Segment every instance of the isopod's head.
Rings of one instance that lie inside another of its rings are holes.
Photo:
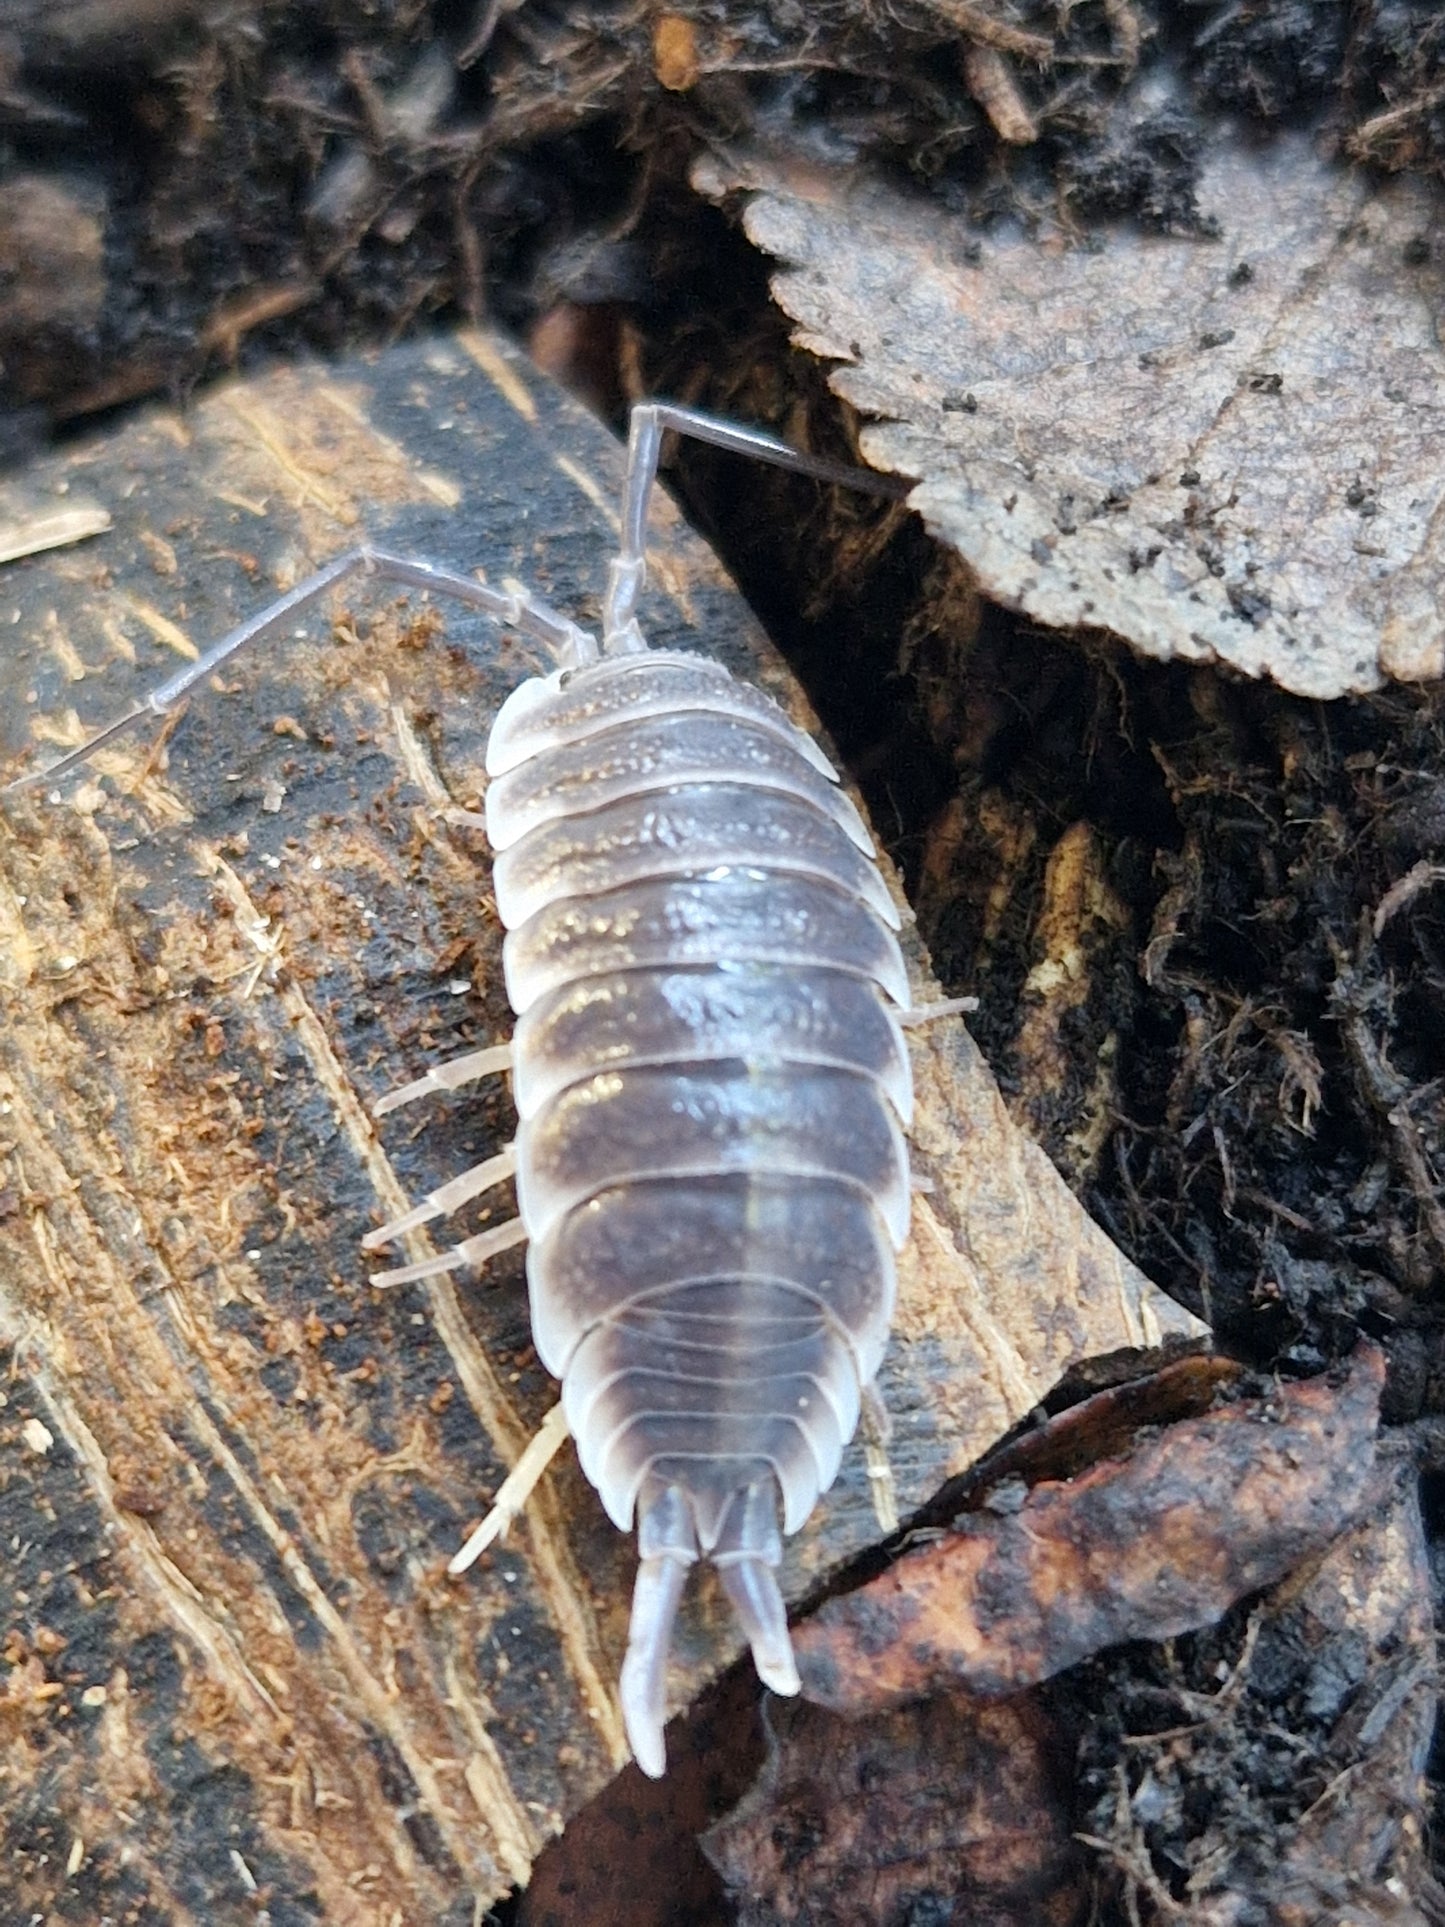
[[[774,1691],[790,1697],[800,1689],[783,1600],[775,1575],[782,1549],[777,1517],[778,1493],[770,1473],[721,1495],[688,1490],[694,1481],[680,1466],[681,1479],[669,1479],[665,1469],[649,1475],[640,1498],[638,1512],[639,1569],[634,1589],[628,1646],[621,1674],[620,1697],[629,1742],[641,1771],[657,1779],[665,1770],[666,1672],[673,1627],[689,1567],[704,1555],[714,1564],[751,1648],[759,1678]]]
[[[550,725],[550,718],[562,686],[564,671],[556,670],[547,675],[530,677],[511,691],[497,712],[489,736],[486,760],[487,775],[496,777],[518,766],[541,748],[550,747],[555,738]]]

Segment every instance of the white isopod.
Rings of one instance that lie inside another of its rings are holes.
[[[299,609],[357,571],[465,601],[545,645],[558,666],[513,691],[490,730],[485,827],[493,852],[507,991],[518,1020],[512,1043],[468,1054],[389,1094],[378,1112],[509,1069],[520,1124],[513,1144],[365,1240],[374,1249],[514,1176],[520,1217],[376,1280],[397,1283],[477,1263],[526,1238],[532,1329],[540,1360],[562,1381],[562,1415],[513,1479],[527,1485],[567,1429],[612,1520],[638,1532],[640,1561],[620,1690],[628,1737],[645,1772],[662,1773],[667,1650],[688,1567],[703,1556],[717,1567],[765,1682],[785,1695],[799,1688],[776,1570],[783,1546],[834,1479],[885,1351],[895,1293],[894,1254],[908,1232],[911,1075],[901,1025],[958,1005],[911,1012],[895,912],[863,822],[819,748],[766,696],[705,657],[648,649],[634,613],[644,574],[644,526],[663,432],[670,428],[813,475],[897,496],[898,485],[803,455],[767,435],[665,403],[633,410],[619,552],[611,565],[599,638],[524,592],[504,593],[452,571],[367,548],[352,549],[233,631],[87,744],[24,782],[51,781],[143,716],[164,714],[238,649],[287,627]],[[492,1522],[452,1563],[460,1571],[518,1502],[506,1491]]]

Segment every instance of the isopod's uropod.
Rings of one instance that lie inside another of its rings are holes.
[[[436,1067],[382,1099],[378,1112],[508,1070],[519,1120],[514,1143],[365,1240],[372,1249],[514,1177],[519,1217],[377,1280],[396,1283],[476,1263],[526,1238],[532,1332],[540,1359],[562,1381],[562,1409],[585,1471],[618,1527],[637,1526],[640,1560],[619,1694],[638,1764],[661,1774],[669,1637],[689,1565],[706,1557],[718,1570],[766,1683],[783,1694],[799,1689],[776,1569],[783,1544],[833,1481],[884,1353],[894,1299],[894,1255],[909,1227],[911,1075],[902,1027],[913,1014],[892,904],[867,829],[820,749],[765,695],[704,656],[648,648],[634,613],[644,574],[644,526],[663,433],[670,428],[816,476],[899,496],[901,485],[803,455],[765,434],[664,403],[632,410],[619,551],[611,564],[598,636],[526,593],[497,590],[449,569],[364,547],[350,550],[231,632],[81,748],[22,782],[51,781],[144,716],[165,714],[235,651],[286,628],[297,611],[355,572],[465,601],[545,646],[557,666],[514,689],[490,729],[485,811],[515,1031],[511,1041]]]

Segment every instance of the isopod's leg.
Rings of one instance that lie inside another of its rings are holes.
[[[913,1007],[895,1012],[897,1021],[903,1029],[917,1027],[944,1017],[975,1012],[978,1007],[978,998],[973,996],[964,996]]]
[[[463,1241],[436,1255],[409,1265],[373,1274],[369,1281],[373,1286],[384,1287],[414,1282],[472,1265],[482,1265],[492,1257],[525,1241],[527,1234],[522,1219],[509,1220]]]
[[[899,1530],[896,1491],[887,1445],[892,1429],[891,1419],[875,1383],[871,1381],[861,1390],[861,1420],[860,1431],[875,1517],[883,1533],[891,1534]]]
[[[373,1114],[380,1117],[434,1092],[453,1090],[487,1076],[509,1070],[512,1065],[512,1047],[509,1043],[475,1050],[433,1066],[423,1076],[388,1092],[376,1102]]]
[[[529,593],[496,590],[458,572],[362,545],[346,552],[228,632],[192,662],[150,691],[139,705],[50,766],[12,781],[6,789],[16,790],[59,778],[146,717],[165,715],[190,691],[241,649],[275,635],[300,611],[349,577],[363,573],[453,599],[480,609],[544,645],[564,668],[591,659],[597,652],[593,637]]]
[[[456,1577],[464,1573],[491,1544],[504,1537],[510,1526],[520,1514],[546,1469],[571,1433],[563,1404],[559,1401],[551,1408],[499,1489],[490,1510],[448,1564],[448,1573]]]
[[[688,1569],[699,1557],[691,1507],[681,1488],[652,1479],[645,1484],[638,1508],[639,1565],[634,1586],[628,1643],[619,1681],[619,1695],[628,1739],[640,1769],[651,1778],[660,1778],[665,1770],[666,1672],[673,1628]]]
[[[663,433],[671,430],[724,449],[827,482],[894,499],[904,499],[913,483],[804,453],[761,429],[732,422],[684,405],[654,401],[636,405],[631,411],[619,554],[611,565],[603,615],[603,649],[607,654],[626,653],[646,647],[635,625],[635,607],[645,576],[645,529],[650,498],[660,458]]]
[[[498,1155],[464,1171],[427,1195],[423,1201],[401,1217],[367,1234],[362,1241],[363,1250],[370,1251],[403,1236],[435,1218],[458,1209],[461,1205],[514,1175],[517,1167],[516,1145],[510,1145]]]

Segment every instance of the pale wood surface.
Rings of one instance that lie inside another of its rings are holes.
[[[274,1922],[457,1923],[522,1879],[538,1848],[626,1758],[614,1696],[634,1558],[565,1454],[511,1540],[456,1583],[443,1567],[555,1394],[530,1352],[520,1252],[473,1278],[377,1294],[358,1251],[365,1230],[508,1138],[510,1105],[498,1085],[370,1122],[375,1097],[431,1060],[508,1034],[485,849],[437,820],[438,801],[476,802],[489,717],[531,660],[455,609],[437,619],[363,584],[300,642],[228,668],[225,691],[196,698],[162,759],[144,730],[50,804],[41,792],[8,801],[0,817],[0,1334],[9,1354],[0,1421],[0,1563],[9,1633],[0,1787],[23,1844],[9,1852],[7,1916],[72,1904],[146,1921],[252,1921],[259,1888]],[[567,612],[595,616],[622,458],[611,438],[492,340],[466,335],[325,369],[281,370],[135,421],[26,477],[34,501],[71,489],[111,511],[114,529],[85,546],[16,563],[0,577],[0,751],[8,762],[111,717],[197,645],[359,537],[535,585]],[[1138,1274],[1082,1215],[1043,1156],[1016,1132],[960,1023],[917,1032],[919,1197],[883,1389],[895,1421],[891,1454],[905,1514],[1025,1412],[1081,1357],[1202,1339],[1199,1326]],[[665,506],[644,622],[654,640],[714,652],[808,712],[713,559]],[[784,1581],[795,1601],[876,1535],[859,1451],[789,1554]],[[678,1641],[677,1703],[737,1653],[720,1600],[697,1585]]]

